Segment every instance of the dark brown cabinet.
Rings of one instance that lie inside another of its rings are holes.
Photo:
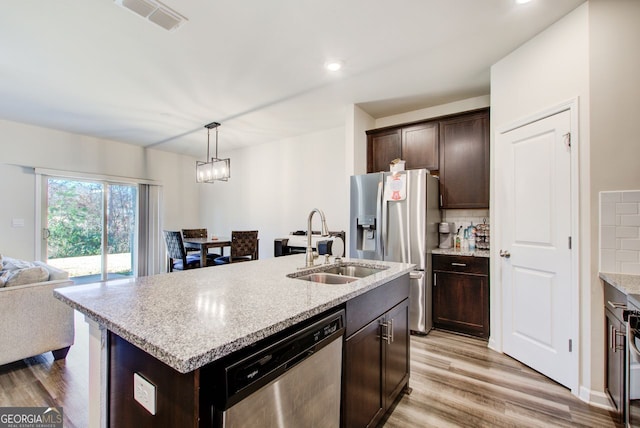
[[[447,209],[466,209],[489,208],[489,110],[484,110],[474,113],[460,116],[440,121],[440,167],[441,207]]]
[[[427,122],[406,126],[368,131],[367,162],[367,172],[389,171],[390,162],[398,157],[405,160],[405,169],[416,169],[425,168],[431,171],[438,169],[439,157],[439,147],[438,136],[439,128],[437,122]]]
[[[437,123],[424,123],[402,128],[402,159],[406,161],[405,166],[406,169],[417,169],[424,168],[433,171],[438,170],[439,160],[439,143],[438,134],[439,128]]]
[[[388,171],[390,163],[394,159],[402,157],[402,153],[401,134],[400,129],[391,129],[368,135],[367,150],[367,172],[373,172]]]
[[[432,119],[426,121],[367,131],[367,173],[388,171],[390,162],[397,158],[405,159],[405,169],[414,169],[425,168],[440,177],[441,207],[447,209],[476,209],[489,208],[489,171],[490,165],[489,108]]]
[[[627,299],[626,295],[618,290],[613,286],[605,282],[604,287],[605,314],[606,360],[606,378],[605,389],[609,396],[615,407],[620,421],[624,420],[625,380],[625,356],[627,352],[626,344],[625,327],[622,314],[623,310],[626,309]]]
[[[440,255],[433,254],[433,319],[434,327],[480,337],[485,339],[489,337],[489,259],[480,257]]]
[[[349,316],[350,303],[347,304],[347,337],[345,343],[343,390],[342,427],[364,427],[375,426],[391,406],[408,383],[409,375],[409,331],[408,316],[409,310],[408,297],[408,278],[402,278],[399,283],[395,281],[396,289],[389,289],[385,292],[374,290],[374,296],[371,292],[353,300],[358,300],[358,312],[352,311],[352,317]],[[381,314],[380,309],[401,297],[405,293],[402,301]],[[359,325],[363,319],[372,319],[363,326]],[[378,316],[370,316],[377,312]]]
[[[386,314],[383,323],[383,345],[385,351],[383,369],[384,400],[385,408],[390,407],[406,383],[409,371],[409,342],[410,338],[409,331],[409,302],[407,298],[403,302],[392,309]]]

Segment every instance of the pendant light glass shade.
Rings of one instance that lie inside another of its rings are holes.
[[[218,128],[221,124],[216,121],[204,126],[208,129],[207,134],[207,162],[196,161],[196,183],[213,183],[216,181],[227,181],[230,177],[230,158],[220,159],[217,157],[218,137]],[[209,135],[212,128],[216,128],[216,135],[215,156],[209,159]]]

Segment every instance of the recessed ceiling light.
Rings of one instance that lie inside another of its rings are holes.
[[[339,60],[330,60],[332,61],[327,61],[325,64],[325,68],[330,71],[335,72],[340,70],[343,66],[343,62]]]
[[[532,0],[516,0],[514,1],[518,4],[525,4],[530,2]]]

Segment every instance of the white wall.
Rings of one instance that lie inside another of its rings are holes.
[[[447,115],[488,107],[490,104],[490,95],[484,95],[477,97],[471,98],[449,103],[417,110],[376,119],[374,128],[379,128],[429,119]]]
[[[346,120],[346,155],[347,179],[352,175],[366,174],[367,162],[366,156],[367,150],[367,143],[366,130],[375,129],[375,119],[359,107],[355,105],[351,105],[348,110]]]
[[[34,167],[76,172],[145,179],[157,181],[163,186],[164,208],[164,228],[179,228],[186,222],[196,222],[198,217],[198,189],[195,182],[195,159],[188,157],[155,150],[147,150],[136,146],[8,121],[0,121],[0,178],[2,198],[0,204],[0,254],[32,260],[39,258],[35,251],[35,184]],[[25,228],[16,228],[11,225],[13,218],[25,219]]]
[[[590,231],[592,239],[588,248],[591,268],[589,272],[591,284],[590,290],[593,297],[591,308],[594,315],[591,320],[590,328],[594,337],[591,351],[593,384],[599,386],[604,383],[602,370],[604,366],[603,299],[601,282],[598,277],[598,265],[599,245],[598,236],[599,214],[599,191],[640,190],[640,140],[638,132],[638,119],[640,115],[640,85],[638,77],[640,66],[640,0],[590,0],[589,7],[590,49],[589,53],[590,95],[591,118],[590,123],[590,211],[585,209],[584,213],[591,218]]]
[[[496,157],[498,153],[495,147],[495,132],[500,128],[558,105],[575,97],[579,98],[580,209],[580,300],[579,304],[580,316],[580,384],[585,392],[580,396],[584,399],[597,401],[603,398],[603,361],[602,312],[601,299],[593,299],[598,284],[592,284],[591,273],[590,196],[589,180],[590,170],[589,128],[590,106],[589,75],[589,5],[585,3],[555,24],[494,65],[491,71],[491,152],[493,168],[491,174],[491,205],[495,206],[495,193],[496,177],[501,175],[502,160]],[[491,270],[491,319],[492,337],[495,331],[499,343],[501,323],[500,309],[495,303],[500,292],[500,259],[497,255],[498,248],[493,244]],[[492,243],[500,242],[499,225],[492,224]]]
[[[229,236],[232,230],[259,230],[260,246],[260,258],[273,257],[274,239],[286,237],[293,230],[306,230],[308,214],[314,207],[324,211],[329,229],[333,231],[348,230],[349,194],[345,158],[345,127],[340,127],[320,132],[229,152],[222,155],[231,159],[231,177],[229,181],[200,186],[201,212],[201,223],[189,226],[206,226],[210,234]],[[320,230],[320,222],[317,214],[313,220],[313,230]]]

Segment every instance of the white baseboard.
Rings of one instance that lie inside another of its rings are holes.
[[[615,408],[612,404],[607,394],[603,392],[599,392],[591,390],[585,387],[580,387],[579,399],[591,405],[607,410],[615,410]]]
[[[491,337],[490,336],[488,343],[488,348],[494,351],[498,352],[502,354],[503,353],[501,349],[498,349],[498,343]]]

